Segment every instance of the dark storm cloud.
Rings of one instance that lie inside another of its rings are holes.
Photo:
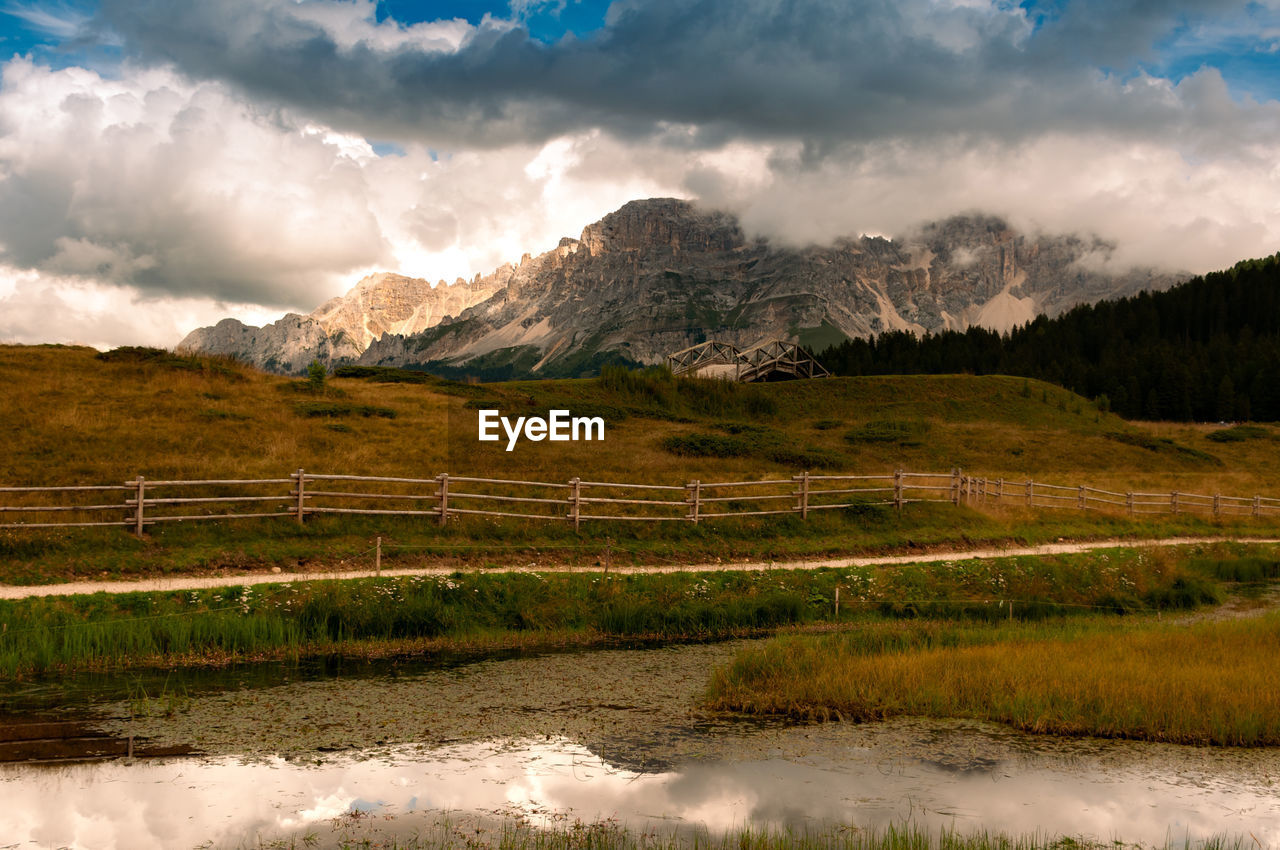
[[[104,0],[102,17],[138,58],[171,62],[189,75],[230,81],[258,98],[303,109],[323,120],[368,135],[461,146],[536,141],[585,127],[603,127],[622,137],[661,137],[670,143],[707,147],[731,138],[810,140],[815,146],[963,133],[1010,142],[1054,130],[1140,136],[1177,134],[1196,144],[1204,109],[1213,106],[1236,140],[1247,141],[1275,132],[1273,122],[1233,105],[1224,87],[1209,92],[1152,83],[1134,73],[1160,40],[1191,20],[1244,10],[1244,0],[1072,2],[1041,18],[1013,8],[984,8],[914,0],[705,0],[658,0],[614,3],[605,28],[589,38],[542,45],[518,27],[493,23],[473,29],[457,50],[427,50],[413,43],[346,42],[319,21],[301,16],[293,0],[176,4],[163,0]]]

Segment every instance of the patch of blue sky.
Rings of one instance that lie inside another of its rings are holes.
[[[0,0],[0,62],[16,55],[30,55],[44,63],[59,67],[75,65],[98,66],[119,58],[119,48],[91,25],[98,9],[98,0]],[[448,0],[444,2],[421,2],[417,0],[379,0],[375,15],[380,22],[390,18],[404,25],[459,17],[477,25],[486,15],[501,19],[518,19],[534,38],[547,43],[556,42],[570,32],[581,38],[603,27],[610,0]]]
[[[1258,102],[1280,100],[1280,53],[1253,52],[1246,54],[1214,54],[1182,56],[1160,69],[1161,75],[1176,80],[1180,80],[1206,67],[1214,68],[1221,74],[1233,96],[1237,99],[1247,96]]]
[[[1062,3],[1057,0],[1021,0],[1018,5],[1024,12],[1027,19],[1033,24],[1033,32],[1060,17]]]
[[[1247,95],[1259,101],[1280,99],[1280,10],[1251,3],[1242,14],[1225,18],[1186,23],[1155,47],[1159,59],[1151,71],[1177,81],[1208,67],[1219,71],[1235,96]]]
[[[391,156],[401,157],[407,153],[401,145],[393,142],[379,141],[369,141],[370,145],[375,154],[380,157]]]
[[[56,46],[81,36],[86,23],[93,17],[97,7],[94,2],[24,2],[20,0],[9,0],[0,5],[0,41],[6,53],[25,53]]]
[[[1101,67],[1103,71],[1125,77],[1143,72],[1169,79],[1176,83],[1205,68],[1217,69],[1235,97],[1249,96],[1259,101],[1280,99],[1280,10],[1274,6],[1251,1],[1236,12],[1195,15],[1170,13],[1170,30],[1141,55],[1134,55],[1127,65]],[[1036,31],[1061,19],[1071,0],[1021,0],[1018,4]]]
[[[445,2],[420,2],[416,0],[379,0],[377,14],[379,22],[389,18],[406,25],[427,21],[460,18],[477,25],[486,15],[503,20],[518,19],[527,29],[532,37],[546,43],[554,43],[570,32],[580,39],[603,27],[610,0],[516,0],[510,3],[499,0],[449,0]]]
[[[110,77],[118,65],[122,55],[121,45],[108,33],[104,33],[92,24],[98,8],[96,0],[58,0],[54,2],[37,2],[33,0],[9,0],[0,3],[0,63],[16,56],[28,56],[36,61],[54,68],[85,67]]]

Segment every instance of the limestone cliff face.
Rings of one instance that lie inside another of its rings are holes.
[[[453,316],[493,294],[494,287],[475,286],[459,279],[452,285],[445,285],[443,281],[434,286],[425,280],[391,273],[379,273],[364,278],[346,295],[332,299],[310,314],[332,338],[341,333],[356,341],[361,351],[372,342],[387,333],[411,335],[437,325],[444,317]]]
[[[897,238],[848,238],[830,246],[793,249],[747,239],[733,217],[671,198],[631,202],[545,253],[502,266],[489,275],[447,286],[389,274],[372,276],[307,317],[289,316],[263,330],[224,323],[192,333],[183,346],[235,355],[278,371],[299,371],[315,356],[326,362],[352,361],[372,365],[452,367],[459,369],[505,367],[515,374],[568,375],[591,373],[608,356],[655,364],[671,352],[712,337],[746,347],[764,337],[784,337],[818,349],[849,336],[865,336],[888,330],[935,331],[981,325],[1005,331],[1042,313],[1053,316],[1077,304],[1171,286],[1179,277],[1140,269],[1112,275],[1094,270],[1114,247],[1092,237],[1022,235],[997,218],[973,215],[933,223]]]
[[[247,326],[234,319],[225,319],[213,327],[196,329],[179,344],[178,349],[233,356],[267,370],[291,374],[302,373],[313,358],[327,364],[355,361],[371,342],[386,334],[416,334],[492,295],[495,289],[459,280],[448,286],[442,281],[434,286],[425,280],[381,272],[364,278],[344,296],[333,298],[307,316],[290,314],[262,328]]]
[[[1078,262],[1088,256],[1105,256],[1112,247],[1094,238],[1020,235],[999,219],[980,216],[955,217],[894,240],[863,237],[824,247],[789,249],[746,239],[733,217],[672,198],[632,202],[584,230],[579,240],[564,238],[556,249],[497,271],[483,281],[498,288],[497,294],[446,323],[416,335],[388,335],[370,345],[359,362],[374,365],[517,363],[530,374],[577,374],[587,372],[609,351],[642,363],[661,363],[668,353],[711,337],[747,346],[765,337],[783,337],[820,349],[847,336],[866,336],[888,330],[935,331],[981,325],[1005,331],[1042,313],[1055,315],[1077,304],[1171,286],[1178,277],[1137,269],[1117,276],[1090,271]]]
[[[263,369],[284,374],[301,374],[314,358],[324,363],[351,361],[358,357],[362,350],[345,332],[331,337],[319,322],[308,316],[288,314],[279,320],[263,327],[247,326],[235,319],[224,319],[214,326],[196,329],[180,343],[176,350],[232,356]]]

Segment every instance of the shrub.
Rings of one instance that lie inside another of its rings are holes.
[[[662,441],[663,448],[676,455],[695,457],[738,457],[750,454],[750,447],[746,441],[735,437],[701,433],[669,436]]]
[[[307,379],[309,390],[315,394],[322,394],[325,388],[326,372],[326,367],[317,359],[313,359],[307,367]]]
[[[925,436],[931,428],[930,423],[916,420],[877,420],[864,423],[846,433],[845,439],[853,443],[894,443],[901,446],[914,446],[921,445]]]
[[[294,409],[298,415],[309,418],[337,418],[357,415],[367,418],[379,417],[391,419],[396,417],[396,410],[389,408],[370,405],[354,405],[346,403],[330,402],[303,402],[296,405]]]
[[[1251,425],[1238,425],[1233,427],[1217,430],[1207,435],[1207,439],[1221,443],[1242,442],[1247,440],[1265,438],[1269,436],[1269,432],[1262,427]]]

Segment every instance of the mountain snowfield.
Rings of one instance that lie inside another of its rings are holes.
[[[632,201],[550,250],[469,280],[435,284],[395,274],[375,274],[305,317],[293,313],[260,329],[229,319],[192,332],[177,347],[182,350],[234,356],[267,370],[296,375],[314,358],[331,365],[350,363],[550,377],[593,373],[604,362],[660,363],[669,353],[713,337],[745,347],[767,337],[786,338],[818,350],[848,337],[865,337],[892,329],[921,333],[980,326],[1005,331],[1043,314],[1054,316],[1078,304],[1171,286],[1185,277],[1151,269],[1101,271],[1115,246],[1096,237],[1018,233],[999,218],[974,214],[932,223],[897,238],[850,237],[828,246],[788,247],[746,237],[734,216],[671,198]]]

